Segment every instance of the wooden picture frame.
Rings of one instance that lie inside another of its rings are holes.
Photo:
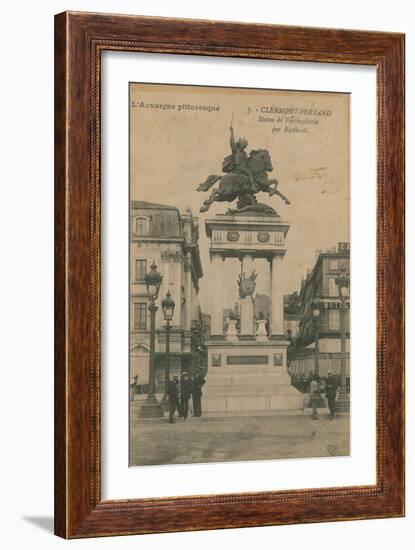
[[[114,15],[64,12],[56,16],[55,23],[55,534],[65,538],[152,533],[392,517],[404,515],[404,34],[388,33]],[[338,487],[240,494],[105,501],[101,500],[101,476],[100,297],[100,54],[106,50],[166,53],[365,65],[375,66],[377,74],[377,377],[376,484],[372,486]]]

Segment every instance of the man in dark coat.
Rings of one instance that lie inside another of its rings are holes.
[[[169,404],[169,423],[174,423],[174,415],[176,407],[180,416],[180,407],[178,395],[178,390],[179,382],[177,376],[173,376],[173,380],[169,380],[167,389]]]
[[[337,379],[330,370],[325,384],[325,391],[329,409],[330,412],[329,419],[333,421],[335,414],[335,404],[337,393],[337,389],[339,385]]]
[[[181,379],[180,385],[181,397],[181,410],[184,421],[188,415],[188,405],[190,397],[192,393],[192,380],[188,372],[183,372]]]
[[[200,373],[193,380],[192,400],[193,404],[193,416],[200,417],[202,413],[201,401],[202,393],[202,387],[205,383],[205,380]]]

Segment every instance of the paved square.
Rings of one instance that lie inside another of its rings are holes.
[[[130,447],[130,465],[152,465],[236,461],[314,457],[341,456],[349,456],[349,416],[340,416],[330,421],[326,415],[321,415],[318,420],[313,420],[308,416],[270,416],[225,416],[221,417],[203,416],[199,418],[190,417],[186,420],[176,417],[174,424],[169,424],[166,416],[162,419],[145,419],[132,417],[131,422]]]

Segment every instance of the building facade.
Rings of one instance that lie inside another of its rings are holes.
[[[294,343],[299,333],[299,327],[301,316],[301,306],[300,297],[298,292],[294,292],[284,296],[284,332],[287,338],[290,342]]]
[[[313,361],[311,354],[314,353],[316,330],[318,330],[319,344],[320,370],[323,375],[330,369],[337,373],[340,369],[341,333],[341,301],[336,280],[341,273],[350,279],[350,244],[342,242],[334,249],[319,252],[315,265],[302,282],[300,293],[300,311],[298,327],[298,332],[295,343],[295,351],[294,356],[301,357],[309,364],[308,370],[312,369]],[[347,297],[346,301],[345,320],[345,343],[347,367],[349,364],[350,320],[350,302]],[[313,316],[313,302],[317,297],[320,301],[320,315],[317,322]]]
[[[154,261],[163,278],[156,304],[158,308],[156,315],[156,391],[164,391],[164,372],[166,357],[166,332],[161,303],[168,290],[175,303],[174,315],[171,322],[170,341],[170,376],[185,370],[196,371],[200,365],[200,350],[203,338],[203,317],[200,310],[198,297],[199,287],[199,280],[203,275],[198,244],[198,219],[194,217],[190,211],[180,214],[176,207],[140,201],[132,201],[130,209],[130,377],[138,376],[138,384],[145,387],[148,383],[149,373],[150,314],[148,310],[148,302],[145,276]]]

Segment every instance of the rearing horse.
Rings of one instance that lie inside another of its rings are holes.
[[[213,189],[208,199],[205,200],[200,210],[205,213],[213,202],[230,202],[238,198],[237,208],[240,209],[257,203],[255,194],[259,192],[267,192],[270,196],[279,195],[286,204],[290,204],[289,199],[278,190],[278,180],[274,179],[268,180],[268,174],[273,168],[268,150],[258,149],[260,150],[252,150],[246,164],[246,168],[252,173],[252,179],[247,175],[236,170],[228,174],[222,176],[216,175],[211,175],[201,184],[197,188],[198,191],[207,191],[219,180],[219,187]]]

